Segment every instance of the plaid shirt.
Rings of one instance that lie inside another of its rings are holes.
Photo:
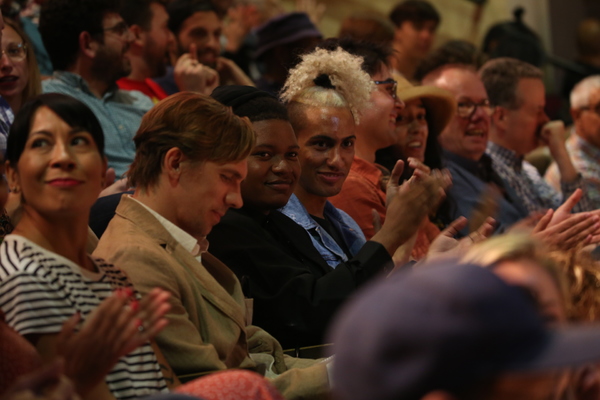
[[[572,132],[566,143],[566,148],[570,155],[574,167],[582,174],[586,191],[595,209],[600,209],[600,149],[587,142],[575,133]],[[560,173],[556,163],[552,163],[545,175],[545,180],[555,188],[560,188]]]
[[[578,188],[583,188],[583,179],[580,174],[574,182],[566,183],[561,183],[561,189],[562,193],[557,191],[548,184],[540,175],[536,168],[514,152],[489,141],[486,152],[493,160],[493,168],[503,180],[505,184],[511,187],[521,199],[529,212],[541,211],[542,212],[550,208],[556,208]],[[573,211],[576,212],[593,210],[594,208],[588,195],[584,189],[584,194],[578,204],[574,207]]]

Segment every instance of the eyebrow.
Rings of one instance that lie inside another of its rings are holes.
[[[342,137],[342,141],[348,140],[351,139],[356,139],[356,135],[350,135],[350,136],[343,138]]]
[[[309,138],[309,141],[320,140],[334,141],[334,139],[329,136],[325,135],[316,135]]]
[[[275,149],[276,146],[275,145],[267,144],[259,144],[254,147],[256,148],[262,148]],[[293,146],[288,146],[288,149],[299,149],[299,145],[291,145]]]

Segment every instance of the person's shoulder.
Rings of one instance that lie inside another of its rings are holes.
[[[118,104],[127,105],[132,106],[141,110],[149,111],[154,105],[150,97],[140,91],[136,90],[128,90],[118,88],[120,89],[116,89],[113,101]]]

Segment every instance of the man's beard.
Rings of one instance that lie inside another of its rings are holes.
[[[107,83],[108,84],[113,84],[120,78],[128,76],[131,72],[131,65],[128,59],[126,59],[123,55],[117,54],[108,49],[103,45],[98,51],[91,68],[92,75],[97,79]]]

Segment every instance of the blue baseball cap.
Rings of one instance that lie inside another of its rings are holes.
[[[336,354],[332,372],[334,389],[343,400],[356,400],[419,399],[432,390],[458,391],[464,390],[487,378],[492,378],[504,372],[537,371],[584,364],[600,359],[600,325],[547,327],[538,312],[534,301],[524,290],[507,284],[487,269],[474,265],[446,264],[425,266],[407,273],[402,273],[370,285],[346,305],[335,320],[330,336]]]

